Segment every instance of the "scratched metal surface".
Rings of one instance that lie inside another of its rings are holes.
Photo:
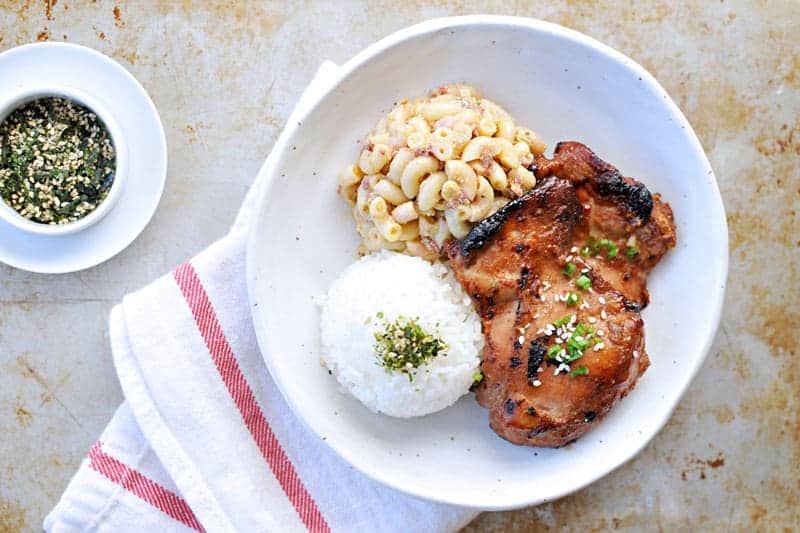
[[[0,266],[0,532],[36,530],[121,399],[108,351],[105,317],[122,295],[166,271],[222,235],[300,91],[324,58],[341,62],[375,40],[399,28],[434,16],[488,12],[534,16],[566,25],[603,40],[645,65],[664,85],[692,122],[716,170],[728,212],[731,235],[731,271],[723,325],[708,361],[665,429],[636,459],[604,479],[570,497],[532,509],[480,515],[467,531],[702,530],[800,530],[800,433],[798,356],[800,223],[800,5],[795,1],[738,2],[694,0],[677,7],[671,2],[451,2],[423,1],[353,3],[252,2],[235,5],[208,2],[0,1],[0,50],[38,40],[68,41],[89,45],[117,59],[145,85],[162,114],[170,151],[169,179],[163,202],[151,225],[129,249],[104,265],[79,274],[45,277]]]

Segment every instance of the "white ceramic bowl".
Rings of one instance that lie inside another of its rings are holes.
[[[436,19],[395,33],[368,48],[342,66],[342,76],[296,121],[292,120],[263,170],[260,209],[253,222],[248,248],[248,282],[255,327],[263,355],[273,378],[296,415],[342,457],[360,471],[388,485],[423,498],[465,506],[493,509],[513,508],[555,499],[590,483],[632,458],[663,426],[702,363],[714,337],[720,319],[727,269],[728,248],[726,219],[714,175],[691,126],[656,80],[631,59],[580,33],[537,20],[488,16]],[[553,145],[560,140],[581,140],[627,175],[636,176],[673,206],[679,242],[653,273],[650,282],[652,302],[643,314],[652,365],[638,385],[598,428],[563,449],[538,449],[515,446],[497,437],[488,426],[486,413],[469,394],[452,407],[424,418],[404,420],[374,414],[337,388],[336,381],[320,366],[319,315],[315,303],[345,266],[356,259],[357,236],[348,206],[336,195],[336,176],[341,167],[358,159],[361,140],[398,99],[422,95],[438,84],[462,81],[474,85]]]
[[[121,129],[112,113],[94,98],[82,91],[68,86],[53,85],[55,86],[34,86],[26,87],[4,99],[0,104],[0,124],[14,111],[29,102],[48,97],[60,97],[73,101],[93,111],[105,126],[111,138],[116,153],[116,166],[114,180],[105,198],[92,212],[76,221],[59,225],[37,223],[22,216],[0,198],[0,218],[17,228],[26,232],[41,235],[64,235],[78,232],[91,226],[103,218],[113,207],[123,192],[128,170],[127,145]]]

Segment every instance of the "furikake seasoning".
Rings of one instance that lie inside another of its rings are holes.
[[[43,224],[64,224],[78,220],[92,212],[107,196],[115,177],[116,155],[108,130],[95,113],[83,106],[67,99],[55,97],[44,97],[17,108],[0,125],[0,197],[26,219]]]
[[[426,365],[432,359],[441,355],[445,357],[448,346],[438,334],[426,331],[418,322],[418,318],[406,318],[400,315],[394,322],[387,322],[382,312],[377,315],[383,322],[380,329],[374,333],[375,342],[374,349],[379,365],[384,367],[389,372],[395,371],[406,374],[409,381],[413,381],[415,370],[422,365]]]

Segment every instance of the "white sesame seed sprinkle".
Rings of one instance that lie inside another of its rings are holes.
[[[578,253],[579,250],[577,246],[573,246],[570,251],[574,254],[574,253]]]
[[[634,358],[638,358],[639,354],[637,350],[633,350],[633,356]]]
[[[595,317],[591,316],[587,318],[587,321],[591,324],[593,324],[597,322],[597,319]]]
[[[537,379],[533,381],[533,385],[534,387],[538,387],[542,385],[542,382],[539,380]]]
[[[519,344],[524,344],[525,340],[525,338],[524,336],[520,336],[518,339]]]
[[[605,305],[606,303],[605,297],[601,296],[598,299],[598,300],[601,305]]]
[[[605,346],[606,345],[602,342],[595,344],[593,348],[594,351],[598,351],[602,350]]]
[[[603,320],[607,319],[607,314],[605,310],[601,310],[601,311],[600,315]]]
[[[605,335],[604,330],[598,330],[597,332],[597,336],[602,337]]]

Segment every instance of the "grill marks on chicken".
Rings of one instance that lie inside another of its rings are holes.
[[[561,143],[553,160],[538,160],[539,186],[508,204],[475,227],[463,240],[450,242],[447,251],[456,276],[474,302],[482,320],[486,343],[482,369],[484,377],[476,392],[478,402],[488,409],[491,429],[513,443],[540,446],[560,446],[571,442],[599,423],[617,401],[628,393],[649,365],[639,307],[647,303],[646,274],[674,243],[674,227],[670,208],[635,180],[621,177],[617,171],[579,143]],[[579,325],[594,332],[593,342],[571,366],[585,365],[590,374],[570,378],[547,351],[553,346],[564,343]],[[604,256],[583,257],[576,253],[594,231],[618,243],[621,250],[634,235],[639,253],[630,259],[622,253],[610,260]],[[593,280],[590,291],[576,289],[575,278],[582,272]],[[562,300],[570,292],[580,294],[581,302],[571,306]],[[568,277],[563,270],[568,261],[576,265],[577,272]],[[551,325],[568,320],[560,329]]]

